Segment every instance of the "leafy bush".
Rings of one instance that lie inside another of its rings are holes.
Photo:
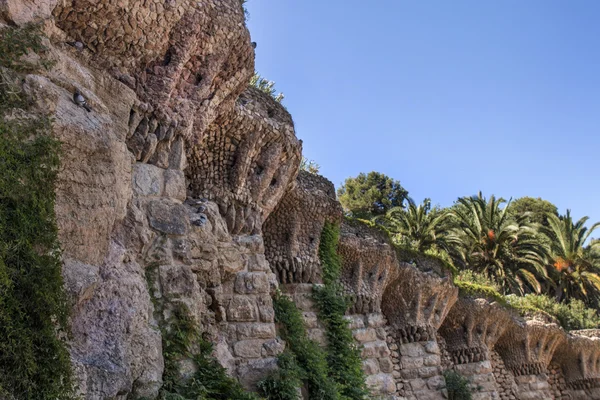
[[[472,391],[469,385],[469,381],[463,376],[455,371],[451,370],[444,371],[444,376],[446,383],[446,387],[448,394],[448,400],[473,400]]]
[[[48,117],[31,113],[27,119],[4,118],[11,108],[25,108],[27,104],[15,82],[20,82],[18,72],[34,72],[34,67],[21,61],[21,56],[30,51],[43,52],[42,39],[38,27],[28,26],[24,28],[3,28],[0,32],[0,397],[19,399],[71,399],[73,394],[71,365],[64,338],[68,331],[68,304],[63,288],[62,267],[54,208],[55,202],[55,188],[59,165],[60,143],[51,137],[51,121]]]
[[[540,312],[548,314],[556,318],[564,328],[568,330],[591,329],[595,329],[600,328],[600,317],[595,309],[587,308],[582,300],[573,299],[566,303],[559,303],[555,300],[545,295],[539,295],[529,294],[522,297],[513,295],[506,296],[506,299],[511,306],[517,309],[524,314],[531,312]]]
[[[175,309],[174,315],[167,328],[163,329],[163,351],[165,359],[165,369],[163,377],[164,382],[160,395],[162,399],[193,400],[197,399],[214,400],[258,400],[257,395],[245,391],[235,379],[227,375],[226,371],[212,355],[213,348],[211,343],[203,339],[199,328],[186,311],[181,307]],[[195,373],[190,377],[183,379],[179,374],[180,361],[192,359],[195,367]]]
[[[259,392],[264,395],[267,400],[301,400],[300,388],[302,387],[302,381],[307,377],[302,368],[299,366],[295,357],[288,349],[278,356],[278,365],[279,369],[277,372],[258,383]]]
[[[466,296],[471,296],[484,297],[499,302],[500,304],[507,305],[507,302],[505,298],[500,292],[499,285],[491,279],[488,275],[481,273],[477,273],[470,270],[462,270],[454,277],[454,283],[458,288],[461,295]]]

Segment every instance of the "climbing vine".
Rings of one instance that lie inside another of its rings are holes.
[[[40,62],[36,66],[21,59],[29,52],[35,52],[42,57],[45,53],[40,30],[33,25],[22,28],[5,28],[0,31],[0,398],[27,399],[73,399],[72,371],[65,340],[68,330],[68,307],[61,274],[61,259],[54,208],[55,204],[55,188],[59,164],[60,143],[51,136],[51,120],[47,116],[38,114],[31,110],[21,88],[22,72],[36,72],[36,68],[48,67],[50,63]]]
[[[341,261],[337,251],[337,247],[339,239],[339,225],[326,223],[322,231],[319,251],[319,255],[323,270],[323,286],[314,288],[313,295],[319,310],[319,319],[325,324],[327,341],[327,360],[331,376],[336,383],[343,398],[357,400],[366,399],[369,394],[365,381],[360,352],[353,338],[352,333],[344,316],[350,304],[348,298],[344,295],[342,287],[339,282],[341,267]]]
[[[292,375],[296,377],[295,384],[299,385],[303,379],[306,383],[310,399],[321,400],[336,400],[340,398],[335,382],[330,379],[326,356],[317,343],[309,339],[307,333],[302,314],[293,301],[287,296],[277,291],[274,297],[274,305],[276,320],[281,325],[281,334],[287,345],[289,353],[294,357],[284,355],[284,363],[282,364],[282,355],[279,359],[279,366],[284,368],[279,374],[268,378],[260,385],[263,389],[265,396],[269,399],[293,400],[298,399],[298,386],[294,389],[290,384],[280,381],[286,376]]]

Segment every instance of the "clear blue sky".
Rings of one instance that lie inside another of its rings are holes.
[[[276,87],[285,94],[284,103],[294,118],[297,136],[304,141],[304,155],[319,162],[322,174],[339,186],[347,177],[374,170],[398,179],[417,202],[428,196],[435,203],[449,207],[458,196],[482,193],[514,198],[524,196],[541,197],[555,203],[561,212],[571,208],[576,218],[586,215],[600,222],[600,170],[600,1],[530,0],[413,1],[397,0],[248,0],[249,28],[257,47],[256,70],[277,83]]]

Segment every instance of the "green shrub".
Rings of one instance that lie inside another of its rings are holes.
[[[458,288],[461,295],[475,297],[482,297],[496,301],[501,304],[506,306],[508,304],[504,296],[500,292],[499,286],[488,276],[482,273],[477,273],[470,270],[461,270],[454,278],[454,283]]]
[[[337,251],[337,247],[339,239],[339,226],[334,224],[326,223],[323,229],[320,243],[319,254],[323,270],[323,277],[324,287],[314,287],[313,296],[319,310],[319,318],[325,326],[328,346],[327,351],[327,360],[331,376],[339,386],[339,391],[346,399],[365,399],[369,393],[367,389],[359,350],[353,338],[352,333],[344,316],[347,309],[350,304],[343,291],[339,282],[341,266],[341,261]]]
[[[469,381],[463,376],[455,371],[451,370],[444,371],[444,376],[446,383],[446,387],[448,394],[448,400],[473,400],[472,391],[469,385]]]
[[[279,370],[270,376],[258,383],[258,387],[261,394],[268,400],[301,400],[300,389],[303,384],[303,380],[307,377],[302,368],[299,366],[295,357],[288,349],[278,356],[278,364]]]
[[[600,317],[595,309],[587,308],[582,300],[573,299],[566,303],[557,303],[554,299],[544,295],[528,294],[524,296],[508,295],[506,299],[510,305],[518,310],[523,314],[539,312],[548,314],[556,318],[564,329],[568,330],[595,329],[600,328]]]
[[[43,52],[42,39],[37,28],[29,26],[24,28],[5,28],[0,31],[0,397],[19,399],[71,399],[73,395],[71,363],[64,339],[68,332],[68,307],[61,274],[62,264],[54,209],[55,203],[55,188],[60,160],[60,143],[51,137],[51,121],[48,117],[30,112],[27,119],[5,118],[6,114],[13,108],[26,108],[27,104],[17,83],[21,78],[17,72],[33,72],[33,67],[20,62],[20,57],[30,51]]]

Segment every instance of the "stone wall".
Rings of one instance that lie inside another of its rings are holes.
[[[25,76],[22,88],[37,108],[54,117],[54,134],[63,144],[62,164],[57,189],[56,213],[64,260],[63,275],[72,310],[70,348],[80,395],[87,400],[155,398],[161,386],[164,369],[162,334],[172,323],[177,310],[185,310],[215,345],[215,357],[247,388],[254,391],[256,382],[276,368],[276,357],[286,346],[278,335],[271,296],[280,284],[303,312],[309,336],[326,347],[325,333],[311,298],[313,284],[320,284],[322,272],[317,251],[324,224],[342,222],[342,211],[331,182],[317,175],[299,171],[302,143],[296,138],[292,118],[285,108],[266,94],[246,86],[254,70],[254,55],[240,0],[171,0],[163,2],[68,0],[0,1],[0,23],[42,22],[49,39],[49,57],[56,63],[50,70]],[[490,299],[460,296],[443,264],[430,257],[396,250],[384,233],[363,223],[344,221],[338,250],[342,261],[341,283],[352,302],[347,317],[355,339],[361,346],[364,370],[375,395],[391,399],[442,399],[445,395],[444,369],[454,369],[469,379],[478,399],[600,399],[600,336],[598,331],[563,332],[553,321],[513,316]],[[74,88],[80,89],[94,111],[88,113],[71,101]]]

